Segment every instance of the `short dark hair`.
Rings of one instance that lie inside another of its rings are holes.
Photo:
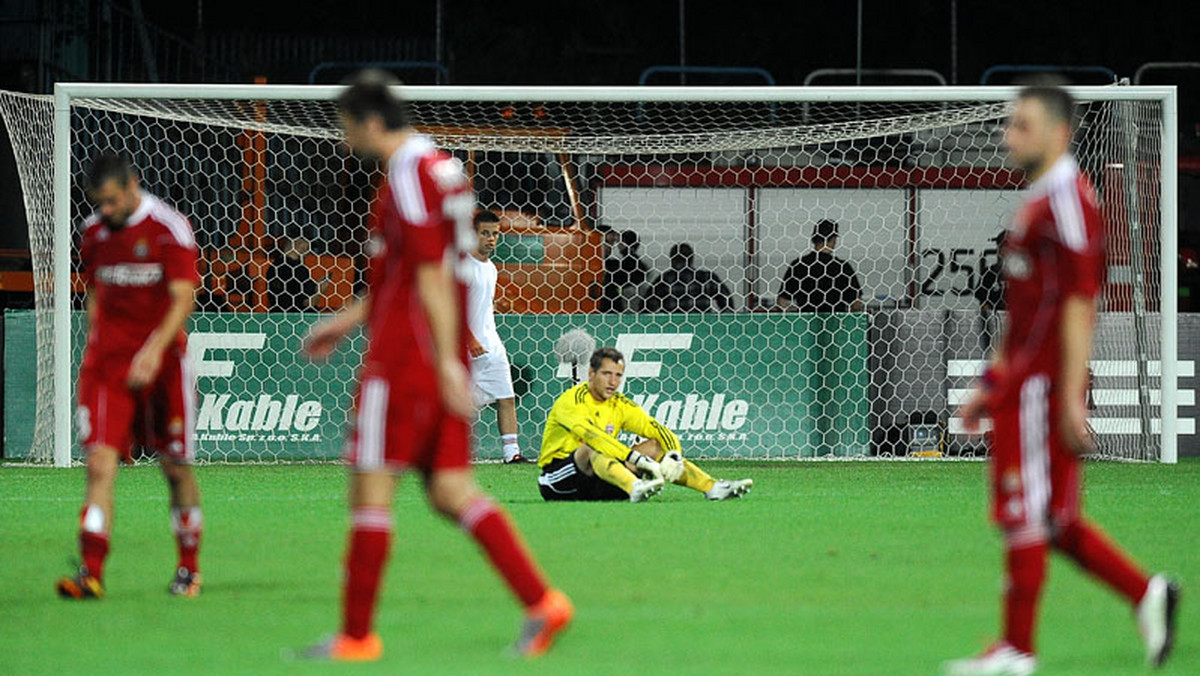
[[[498,215],[489,210],[481,210],[474,215],[473,222],[475,228],[477,229],[481,224],[488,223],[499,223],[500,219]]]
[[[86,190],[91,191],[96,190],[109,181],[114,179],[123,187],[128,185],[129,180],[137,177],[132,165],[126,158],[117,153],[100,153],[93,157],[86,173]]]
[[[829,219],[823,219],[814,224],[811,240],[812,244],[820,244],[834,238],[838,238],[839,225],[836,221]]]
[[[592,369],[595,370],[600,368],[604,360],[610,360],[616,363],[623,363],[624,359],[623,354],[614,347],[605,346],[597,349],[592,353],[589,364]]]
[[[1076,109],[1074,97],[1060,85],[1040,82],[1023,87],[1018,94],[1018,100],[1036,100],[1040,102],[1052,120],[1066,122],[1071,129],[1076,128]]]
[[[387,72],[377,69],[366,69],[352,76],[344,83],[349,86],[337,97],[337,106],[342,113],[360,123],[372,116],[379,116],[388,130],[395,130],[403,128],[410,124],[409,114],[405,102],[393,94],[389,88],[402,84],[399,80]]]

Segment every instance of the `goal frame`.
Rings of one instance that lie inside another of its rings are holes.
[[[1001,102],[1013,99],[1019,88],[1007,86],[901,87],[572,87],[408,86],[401,88],[406,99],[417,101],[536,102],[570,101],[671,103],[694,102],[882,103],[893,102]],[[1079,100],[1152,101],[1161,104],[1162,144],[1160,151],[1160,356],[1161,362],[1160,463],[1177,463],[1177,260],[1171,253],[1177,249],[1178,200],[1177,95],[1175,86],[1076,86],[1067,88]],[[54,252],[71,251],[71,106],[76,98],[172,99],[333,100],[343,90],[342,86],[59,83],[54,88],[53,118]],[[71,465],[72,422],[70,256],[56,255],[53,262],[54,408],[54,466],[63,467]]]

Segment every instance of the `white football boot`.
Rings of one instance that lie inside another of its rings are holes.
[[[650,479],[639,479],[635,480],[630,496],[630,502],[636,503],[646,501],[657,494],[662,490],[664,483],[661,478],[652,478]]]
[[[1036,656],[1018,650],[1006,642],[1000,641],[976,657],[950,661],[943,664],[942,671],[945,676],[1028,676],[1036,671],[1037,665]]]
[[[749,492],[753,485],[753,479],[744,479],[735,481],[723,480],[719,480],[704,494],[708,500],[722,500],[741,497]]]
[[[1150,580],[1147,589],[1136,610],[1138,630],[1145,646],[1147,663],[1151,666],[1158,667],[1164,663],[1172,650],[1175,631],[1175,620],[1180,594],[1179,586],[1161,575],[1155,575]]]

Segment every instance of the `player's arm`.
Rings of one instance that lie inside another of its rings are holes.
[[[302,342],[302,352],[311,359],[325,359],[347,334],[365,321],[369,311],[371,299],[369,291],[361,297],[353,301],[336,314],[313,325]]]
[[[445,258],[437,261],[428,260],[418,264],[415,273],[417,294],[430,325],[442,399],[451,412],[465,418],[474,414],[474,407],[469,385],[469,376],[458,355],[459,322],[458,301],[451,264]]]
[[[1096,316],[1094,302],[1090,296],[1072,295],[1065,300],[1060,326],[1061,354],[1061,367],[1059,395],[1062,414],[1062,435],[1067,447],[1078,454],[1090,450],[1090,438],[1086,425],[1086,393],[1088,385],[1088,363],[1091,352],[1094,325]]]
[[[576,404],[568,397],[559,400],[555,405],[553,415],[556,423],[564,427],[595,451],[614,458],[623,462],[629,460],[632,450],[591,421],[585,406],[581,404]]]
[[[168,284],[170,304],[163,318],[133,358],[127,377],[127,384],[135,390],[147,385],[157,376],[161,363],[163,353],[178,337],[194,307],[196,282],[190,279],[173,279]]]
[[[642,408],[631,402],[625,401],[621,403],[626,408],[624,415],[623,428],[644,438],[651,439],[657,441],[663,453],[677,451],[681,452],[681,445],[677,435],[664,425],[648,414]]]
[[[477,358],[482,356],[487,353],[487,351],[471,330],[469,326],[464,326],[463,329],[466,334],[467,343],[469,355],[473,358]]]

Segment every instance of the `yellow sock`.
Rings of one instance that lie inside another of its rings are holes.
[[[684,473],[674,483],[702,492],[706,492],[712,488],[716,481],[713,478],[689,460],[684,460]]]
[[[632,493],[636,477],[621,461],[598,452],[592,452],[590,464],[593,470],[601,479],[622,489],[627,493]]]

